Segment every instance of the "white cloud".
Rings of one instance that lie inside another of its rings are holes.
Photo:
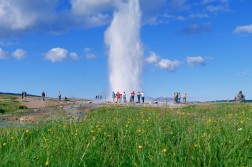
[[[109,1],[107,0],[102,0],[98,1],[92,0],[76,0],[68,1],[70,7],[62,12],[57,10],[62,7],[57,6],[61,3],[57,0],[45,0],[41,1],[23,0],[0,0],[0,38],[15,36],[26,33],[35,33],[40,31],[52,33],[58,33],[69,29],[83,27],[98,26],[102,25],[107,24],[111,16],[103,12],[106,6],[103,2]],[[80,13],[82,9],[85,13]],[[112,5],[108,3],[109,6],[113,6]],[[80,4],[77,2],[81,2]]]
[[[60,33],[67,30],[75,28],[94,27],[108,24],[112,17],[113,11],[117,8],[118,2],[123,2],[126,0],[68,0],[63,2],[58,0],[0,0],[0,38],[7,38],[24,34],[41,32],[56,33]],[[142,16],[143,23],[156,24],[163,24],[173,20],[183,21],[189,18],[196,18],[200,19],[208,17],[207,13],[203,14],[196,14],[185,17],[183,11],[189,11],[192,13],[199,12],[207,7],[207,11],[214,12],[229,10],[229,0],[204,0],[192,3],[187,0],[140,0],[140,4],[143,18]],[[176,16],[168,17],[164,14],[169,10],[169,15],[173,15],[175,10]],[[177,11],[182,11],[181,14]],[[202,7],[202,10],[198,9]]]
[[[176,71],[178,67],[179,67],[181,63],[180,62],[176,60],[172,61],[167,59],[161,59],[158,63],[157,65],[159,65],[157,66],[163,69],[165,69],[169,71]]]
[[[9,55],[10,54],[6,51],[4,51],[1,47],[0,49],[0,59],[6,59]]]
[[[0,18],[1,20],[0,25],[1,27],[5,27],[5,26],[13,30],[21,30],[31,26],[34,23],[36,15],[28,15],[29,12],[24,9],[26,9],[26,5],[24,3],[23,7],[19,2],[11,1],[7,1],[1,0],[0,3]]]
[[[240,26],[236,27],[236,29],[234,31],[234,33],[252,33],[252,24],[248,25]]]
[[[72,60],[78,60],[79,58],[78,54],[74,52],[71,52],[69,55]]]
[[[160,59],[158,54],[157,54],[154,52],[150,52],[150,56],[145,59],[146,63],[148,64],[152,64],[159,68],[164,69],[170,71],[176,71],[178,67],[182,64],[179,61],[175,60],[171,61],[173,60],[165,59]]]
[[[8,37],[28,32],[33,32],[38,30],[47,29],[51,26],[52,21],[55,17],[55,9],[57,2],[57,0],[46,1],[42,1],[20,0],[0,0],[0,37]]]
[[[158,56],[155,52],[151,52],[151,55],[147,58],[145,59],[146,63],[150,64],[155,63],[157,63],[159,58]]]
[[[186,60],[187,62],[190,66],[203,65],[207,62],[206,61],[203,57],[199,56],[195,57],[187,57]]]
[[[81,15],[83,16],[93,14],[97,12],[97,11],[100,12],[106,10],[107,10],[112,7],[112,0],[71,0],[72,9],[73,13],[78,14],[76,15]]]
[[[23,59],[26,55],[26,51],[22,49],[18,49],[12,53],[12,56],[17,59],[19,60]]]
[[[60,48],[53,48],[45,54],[45,59],[50,61],[53,62],[61,61],[67,58],[68,54],[68,51],[66,49]]]
[[[93,53],[91,48],[85,48],[84,51],[84,55],[86,59],[92,59],[96,58],[96,55]]]
[[[86,18],[87,25],[91,25],[100,26],[105,24],[109,22],[110,18],[111,17],[107,14],[99,13],[98,14],[90,16]]]

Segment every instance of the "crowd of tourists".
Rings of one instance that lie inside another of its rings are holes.
[[[130,94],[129,98],[129,102],[134,104],[135,100],[135,96],[136,96],[136,103],[144,103],[145,101],[145,96],[143,91],[136,93],[133,90]],[[116,94],[113,90],[112,94],[112,98],[114,103],[126,103],[127,101],[127,96],[125,91],[122,93],[121,94],[118,90]],[[174,103],[187,103],[187,93],[184,93],[181,97],[181,93],[179,92],[175,92],[173,95],[173,99]],[[235,97],[233,101],[236,102],[245,102],[245,97],[241,90]],[[43,91],[41,94],[41,100],[44,102],[47,96],[47,93]],[[22,95],[21,93],[22,99],[26,99],[27,93],[26,91],[22,91]],[[103,98],[102,95],[96,95],[95,98],[97,99],[101,99]],[[61,96],[61,92],[59,92],[58,95],[58,99],[60,102],[62,98]],[[68,99],[66,96],[63,100],[68,101]],[[227,101],[229,102],[230,100],[228,99]]]
[[[175,103],[181,103],[181,94],[179,92],[175,92],[173,95],[174,104]],[[187,98],[187,94],[185,92],[182,98],[183,98],[183,103],[186,103]]]
[[[116,94],[113,90],[112,94],[112,98],[114,103],[126,103],[127,101],[127,97],[125,96],[127,96],[125,91],[122,93],[121,94],[118,90]],[[137,95],[133,90],[130,94],[129,101],[130,103],[134,103],[135,101],[135,97],[136,95],[137,99],[136,103],[142,103],[140,102],[144,103],[145,98],[143,90],[142,92],[138,91]]]

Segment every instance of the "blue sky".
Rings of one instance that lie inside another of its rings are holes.
[[[147,96],[172,96],[173,92],[178,91],[182,93],[186,92],[191,100],[202,100],[233,99],[239,90],[243,91],[247,99],[252,99],[252,70],[251,66],[252,58],[252,17],[251,13],[252,1],[248,0],[140,0],[142,14],[141,39],[144,51],[144,67],[141,81],[143,90]],[[109,89],[108,76],[108,51],[104,41],[104,33],[109,26],[116,8],[116,0],[42,0],[38,1],[30,0],[0,0],[0,92],[20,92],[25,89],[28,93],[40,95],[42,91],[46,91],[50,97],[55,97],[60,90],[63,96],[91,98],[98,94],[106,95]]]

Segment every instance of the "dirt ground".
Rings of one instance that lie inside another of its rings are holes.
[[[23,105],[27,107],[29,109],[37,109],[50,107],[57,106],[64,106],[73,104],[78,101],[81,101],[81,99],[69,99],[69,101],[65,101],[63,100],[59,101],[58,99],[54,98],[48,98],[44,100],[46,101],[44,101],[39,97],[26,97],[26,99],[22,99],[20,96],[17,100],[18,101]]]

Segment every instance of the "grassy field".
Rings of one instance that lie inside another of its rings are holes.
[[[26,112],[28,111],[26,107],[22,105],[17,101],[17,97],[16,96],[6,95],[0,95],[0,114],[12,113],[16,112],[14,113],[21,112]]]
[[[88,116],[83,120],[73,122],[67,121],[62,122],[52,121],[31,126],[21,127],[14,127],[0,128],[0,166],[9,166],[13,167],[18,166],[88,166],[92,167],[97,166],[181,166],[239,166],[252,166],[252,107],[248,104],[219,103],[221,104],[209,104],[195,105],[177,109],[140,107],[115,107],[109,106],[89,112]]]

